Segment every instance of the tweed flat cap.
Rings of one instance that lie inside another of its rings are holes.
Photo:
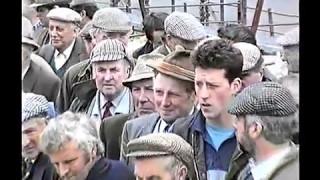
[[[299,45],[299,27],[297,27],[287,32],[282,36],[280,36],[277,40],[278,43],[283,46],[298,45]]]
[[[250,85],[241,91],[235,98],[231,103],[228,109],[228,113],[236,115],[244,115],[248,114],[262,116],[287,116],[292,114],[296,112],[297,110],[296,104],[294,98],[288,89],[284,87],[278,83],[274,82],[261,82]]]
[[[64,3],[67,4],[71,2],[71,0],[36,0],[35,3],[31,4],[30,7],[38,7],[46,5],[52,5]]]
[[[32,25],[31,23],[26,17],[22,16],[22,37],[21,42],[24,44],[31,45],[34,49],[35,50],[39,48],[39,46],[32,38],[33,31],[32,29]]]
[[[45,97],[41,95],[39,95],[32,93],[23,93],[22,96],[22,122],[23,122],[35,117],[46,117],[48,113],[49,109],[49,103]]]
[[[252,44],[244,42],[236,42],[238,43],[234,43],[232,46],[240,50],[241,53],[243,57],[243,64],[242,71],[246,71],[254,68],[257,64],[261,65],[263,60],[261,57],[261,53],[258,47]]]
[[[183,163],[187,167],[189,172],[192,173],[194,172],[193,159],[193,150],[190,144],[181,137],[175,134],[171,133],[155,133],[139,137],[139,138],[129,141],[128,146],[128,152],[127,157],[155,157],[159,156],[170,155],[174,156]]]
[[[124,59],[126,58],[126,60],[128,56],[126,52],[125,45],[120,41],[116,39],[107,39],[100,42],[95,46],[91,52],[90,56],[90,60],[92,64],[93,62],[110,61],[114,61]]]
[[[83,37],[86,36],[90,36],[90,32],[89,34],[91,27],[92,29],[92,21],[88,21],[90,22],[87,22],[81,30],[80,29],[79,35]]]
[[[172,13],[165,19],[165,20],[164,24],[165,32],[169,34],[171,34],[177,37],[182,39],[191,41],[198,40],[205,38],[207,34],[206,33],[204,26],[202,25],[198,19],[197,19],[192,15],[188,13],[180,12],[176,11]]]
[[[96,11],[92,19],[93,27],[102,29],[106,32],[127,32],[132,29],[132,27],[129,16],[124,12],[117,8],[109,7],[107,8],[103,8]]]
[[[70,8],[71,7],[84,4],[96,4],[95,0],[72,0],[70,4]]]
[[[63,7],[61,8],[55,8],[51,10],[50,11],[47,15],[48,18],[54,20],[66,22],[76,23],[81,21],[81,17],[80,14],[73,10],[69,8],[65,8]]]
[[[123,81],[123,85],[129,87],[131,87],[132,82],[133,82],[137,81],[154,77],[154,74],[153,69],[146,65],[147,62],[156,61],[162,61],[165,57],[164,55],[160,54],[146,54],[139,56],[139,57],[133,70],[131,76],[127,79]]]

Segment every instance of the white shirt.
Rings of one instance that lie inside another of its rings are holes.
[[[54,57],[55,66],[56,70],[60,69],[67,61],[69,58],[71,54],[73,47],[75,43],[75,38],[72,43],[71,43],[69,47],[67,47],[63,52],[59,52],[56,48],[54,55],[55,59]]]
[[[255,164],[253,159],[250,159],[249,161],[249,165],[251,168],[251,172],[254,179],[255,180],[267,180],[271,173],[276,169],[283,159],[290,151],[290,146],[288,145],[282,150],[276,154],[272,156],[266,160],[257,164]]]

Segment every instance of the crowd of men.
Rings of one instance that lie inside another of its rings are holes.
[[[234,180],[299,179],[299,27],[278,38],[278,42],[283,48],[281,59],[266,63],[264,57],[270,56],[258,46],[255,36],[247,27],[239,25],[226,25],[217,30],[218,37],[207,33],[198,19],[191,14],[176,11],[169,14],[164,12],[151,12],[142,19],[147,42],[131,52],[128,48],[133,30],[129,16],[123,11],[114,7],[99,8],[94,0],[36,0],[32,2],[23,1],[22,16],[22,179],[29,180],[163,180]],[[285,69],[279,69],[279,61],[286,64]],[[280,75],[272,71],[276,68],[286,75]]]

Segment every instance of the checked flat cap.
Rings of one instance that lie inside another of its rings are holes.
[[[171,34],[177,37],[182,39],[191,41],[198,40],[205,38],[207,35],[203,25],[202,25],[198,19],[197,19],[192,15],[188,13],[180,12],[176,11],[172,13],[171,13],[165,20],[164,24],[165,32],[169,34]]]
[[[190,144],[181,137],[175,134],[171,133],[157,133],[153,134],[149,134],[129,141],[128,146],[129,154],[127,154],[127,157],[153,157],[169,155],[175,156],[179,160],[187,167],[190,173],[194,173],[193,158],[193,150]]]
[[[45,97],[41,95],[39,95],[32,93],[23,93],[22,96],[22,122],[23,122],[35,117],[46,117],[48,113],[49,109],[49,103]]]
[[[261,57],[261,53],[258,47],[252,44],[244,42],[236,42],[238,43],[234,43],[232,46],[240,50],[241,53],[243,57],[243,64],[242,71],[247,71],[252,69],[255,67],[260,65],[261,66],[263,62],[263,60]]]
[[[251,114],[249,115],[268,116],[287,116],[292,114],[296,112],[297,110],[296,104],[294,98],[288,89],[284,87],[278,83],[274,82],[260,82],[251,85],[247,87],[240,93],[234,99],[229,106],[228,111],[230,114],[239,115],[244,115]]]

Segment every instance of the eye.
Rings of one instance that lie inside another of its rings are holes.
[[[156,95],[161,96],[163,95],[163,91],[159,90],[155,90]]]

